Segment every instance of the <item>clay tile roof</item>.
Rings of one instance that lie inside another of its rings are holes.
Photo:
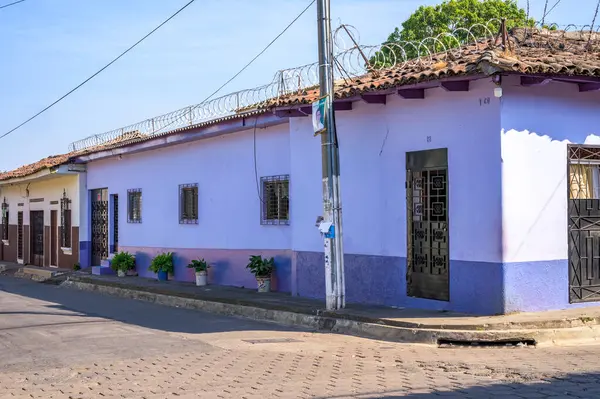
[[[336,98],[346,98],[372,91],[382,91],[387,89],[453,77],[473,75],[491,75],[497,73],[510,73],[581,76],[600,78],[600,33],[588,34],[579,32],[549,31],[536,31],[519,28],[512,30],[509,37],[510,49],[503,50],[493,44],[493,40],[474,43],[440,54],[435,54],[430,58],[410,61],[404,65],[370,73],[358,77],[342,79],[335,82]],[[319,97],[319,90],[316,86],[272,100],[266,104],[267,108],[310,104]]]
[[[28,176],[46,169],[52,168],[67,163],[71,157],[72,152],[65,154],[50,156],[34,163],[22,166],[14,170],[0,173],[0,181],[4,181],[15,178],[19,178]]]
[[[4,172],[0,172],[0,181],[4,181],[16,178],[22,178],[34,174],[43,170],[48,169],[69,163],[74,157],[81,155],[102,150],[110,149],[118,146],[123,145],[144,137],[147,136],[137,131],[125,132],[114,139],[100,145],[80,151],[76,151],[63,154],[50,156],[39,161],[26,165],[20,167],[10,171]]]

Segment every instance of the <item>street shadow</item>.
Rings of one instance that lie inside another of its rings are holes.
[[[373,392],[357,394],[352,397],[361,398],[409,399],[470,398],[476,399],[483,398],[586,398],[600,398],[600,373],[571,373],[555,377],[545,378],[543,382],[538,381],[530,383],[520,382],[513,382],[491,383],[487,385],[480,385],[449,390],[442,388],[432,393],[414,393],[398,391],[382,392]],[[318,397],[322,399],[336,399],[347,398],[348,395]],[[460,379],[457,379],[456,384],[460,384]]]
[[[195,310],[166,306],[144,301],[116,297],[99,293],[62,288],[58,286],[41,284],[26,280],[8,277],[3,277],[0,283],[0,291],[50,303],[39,306],[48,310],[33,310],[25,308],[21,311],[12,310],[4,312],[0,311],[0,316],[20,314],[25,315],[29,314],[35,316],[34,326],[59,325],[67,323],[78,323],[72,319],[82,317],[81,324],[90,323],[96,323],[106,320],[110,320],[166,332],[198,334],[240,331],[306,331],[306,329],[278,325],[274,323],[254,321],[249,319],[213,314]]]

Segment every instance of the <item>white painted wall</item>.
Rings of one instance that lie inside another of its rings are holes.
[[[405,152],[448,147],[450,192],[449,199],[450,256],[453,260],[501,262],[500,127],[499,100],[493,97],[493,84],[487,80],[472,82],[470,92],[447,92],[439,88],[426,90],[426,100],[405,100],[396,95],[387,96],[387,105],[354,103],[354,110],[336,113],[341,155],[341,184],[343,207],[345,253],[406,257],[406,179]],[[294,178],[291,186],[293,249],[301,251],[322,251],[322,240],[314,225],[317,216],[322,214],[321,162],[320,139],[312,135],[310,118],[293,118],[290,124],[291,167]],[[491,98],[488,105],[479,103],[483,98]]]
[[[291,245],[291,226],[264,226],[260,224],[261,208],[257,187],[254,164],[254,133],[251,129],[242,132],[152,151],[122,156],[121,161],[115,158],[88,163],[87,189],[108,188],[109,194],[119,194],[119,245],[138,247],[239,249],[289,249]],[[290,174],[289,126],[285,124],[263,129],[258,129],[256,133],[256,161],[259,183],[262,176]],[[179,225],[179,184],[199,183],[199,225]],[[142,224],[127,224],[127,189],[142,188]],[[291,187],[295,183],[291,177]]]
[[[85,175],[83,172],[81,176],[76,174],[64,175],[54,175],[55,177],[49,178],[39,181],[22,182],[9,185],[4,185],[0,186],[0,202],[6,197],[9,207],[9,224],[17,225],[17,212],[24,211],[24,224],[29,226],[29,211],[44,210],[44,225],[50,226],[50,210],[56,210],[60,212],[60,200],[63,195],[63,190],[66,190],[67,196],[71,199],[72,219],[72,227],[79,226],[79,179],[85,180]],[[29,203],[29,199],[44,198],[44,202],[39,202]],[[50,201],[59,201],[59,204],[50,204]],[[58,225],[61,226],[60,215],[59,213],[58,221]],[[29,188],[29,197],[26,196],[26,189]],[[19,208],[18,203],[25,204]]]
[[[600,135],[600,92],[579,93],[577,85],[553,82],[543,86],[531,87],[521,87],[517,78],[508,78],[503,81],[504,95],[502,102],[502,180],[504,262],[525,262],[530,261],[568,259],[567,222],[567,157],[566,148],[568,143],[598,143],[594,135]]]

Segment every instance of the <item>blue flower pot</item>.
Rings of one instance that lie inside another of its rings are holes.
[[[158,280],[161,281],[167,281],[168,279],[168,272],[164,271],[158,271],[157,276]]]

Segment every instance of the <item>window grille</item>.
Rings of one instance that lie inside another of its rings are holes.
[[[8,240],[9,238],[9,225],[8,227],[9,219],[9,207],[5,197],[4,200],[1,206],[2,216],[2,239],[4,240]]]
[[[183,184],[179,186],[179,224],[198,224],[198,184]]]
[[[22,260],[23,258],[23,213],[24,212],[20,211],[17,214],[17,247],[17,258]]]
[[[128,223],[142,223],[142,193],[141,189],[128,189]]]
[[[289,175],[278,175],[280,176],[261,177],[262,189],[261,195],[262,207],[262,213],[261,224],[268,225],[289,225],[289,212],[290,208],[289,197]]]
[[[71,248],[71,211],[70,207],[71,201],[66,195],[66,191],[64,191],[63,196],[60,203],[61,203],[61,247],[66,248]]]

